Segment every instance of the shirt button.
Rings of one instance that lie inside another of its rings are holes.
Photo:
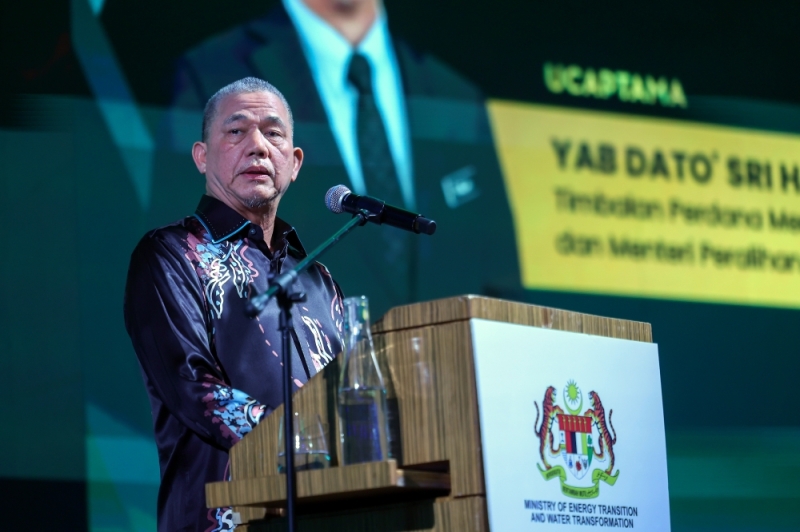
[[[253,227],[252,226],[249,230],[249,235],[253,236],[256,235],[257,229]]]

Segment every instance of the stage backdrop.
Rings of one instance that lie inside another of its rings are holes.
[[[388,58],[375,72],[393,73],[399,97],[384,104],[403,203],[438,220],[437,235],[410,241],[406,257],[415,272],[402,287],[380,281],[386,257],[363,258],[363,250],[380,250],[386,241],[378,227],[364,228],[324,259],[348,294],[368,293],[376,314],[400,303],[468,292],[652,323],[659,352],[673,530],[794,530],[800,519],[800,416],[797,412],[797,325],[800,319],[800,75],[795,26],[800,10],[796,3],[698,2],[545,5],[507,0],[492,2],[386,0]],[[2,5],[0,129],[1,207],[7,259],[2,262],[2,321],[9,414],[0,444],[0,477],[7,520],[19,526],[110,532],[154,530],[158,467],[148,403],[137,363],[122,323],[122,297],[129,254],[144,232],[191,213],[204,189],[188,153],[199,134],[204,100],[223,84],[248,75],[264,76],[285,92],[295,112],[295,139],[308,153],[304,168],[281,210],[311,248],[346,220],[326,212],[319,192],[341,182],[357,191],[364,186],[342,141],[354,125],[319,97],[308,36],[298,31],[282,2],[72,0],[68,2],[7,2]]]

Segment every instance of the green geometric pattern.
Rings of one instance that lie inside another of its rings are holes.
[[[78,58],[110,134],[119,151],[129,177],[132,181],[142,208],[146,210],[150,202],[154,152],[154,141],[147,127],[105,33],[96,16],[104,4],[100,1],[73,0],[71,14],[73,43]]]

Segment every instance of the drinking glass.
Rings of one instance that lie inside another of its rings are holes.
[[[295,471],[301,471],[326,468],[330,466],[330,456],[328,448],[326,425],[322,423],[320,416],[316,414],[303,414],[295,412],[293,418],[293,445],[295,461]],[[283,425],[283,418],[281,418],[278,441],[278,473],[285,473],[285,449],[283,439],[284,434]]]

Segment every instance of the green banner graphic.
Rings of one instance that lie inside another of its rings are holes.
[[[542,469],[540,464],[536,464],[545,481],[558,477],[561,485],[562,493],[569,497],[579,499],[589,499],[598,497],[599,493],[599,482],[602,481],[610,485],[614,485],[619,475],[619,470],[613,476],[600,469],[595,469],[592,473],[592,478],[593,486],[589,487],[576,487],[566,484],[567,475],[565,469],[561,466],[555,466],[546,470]]]

